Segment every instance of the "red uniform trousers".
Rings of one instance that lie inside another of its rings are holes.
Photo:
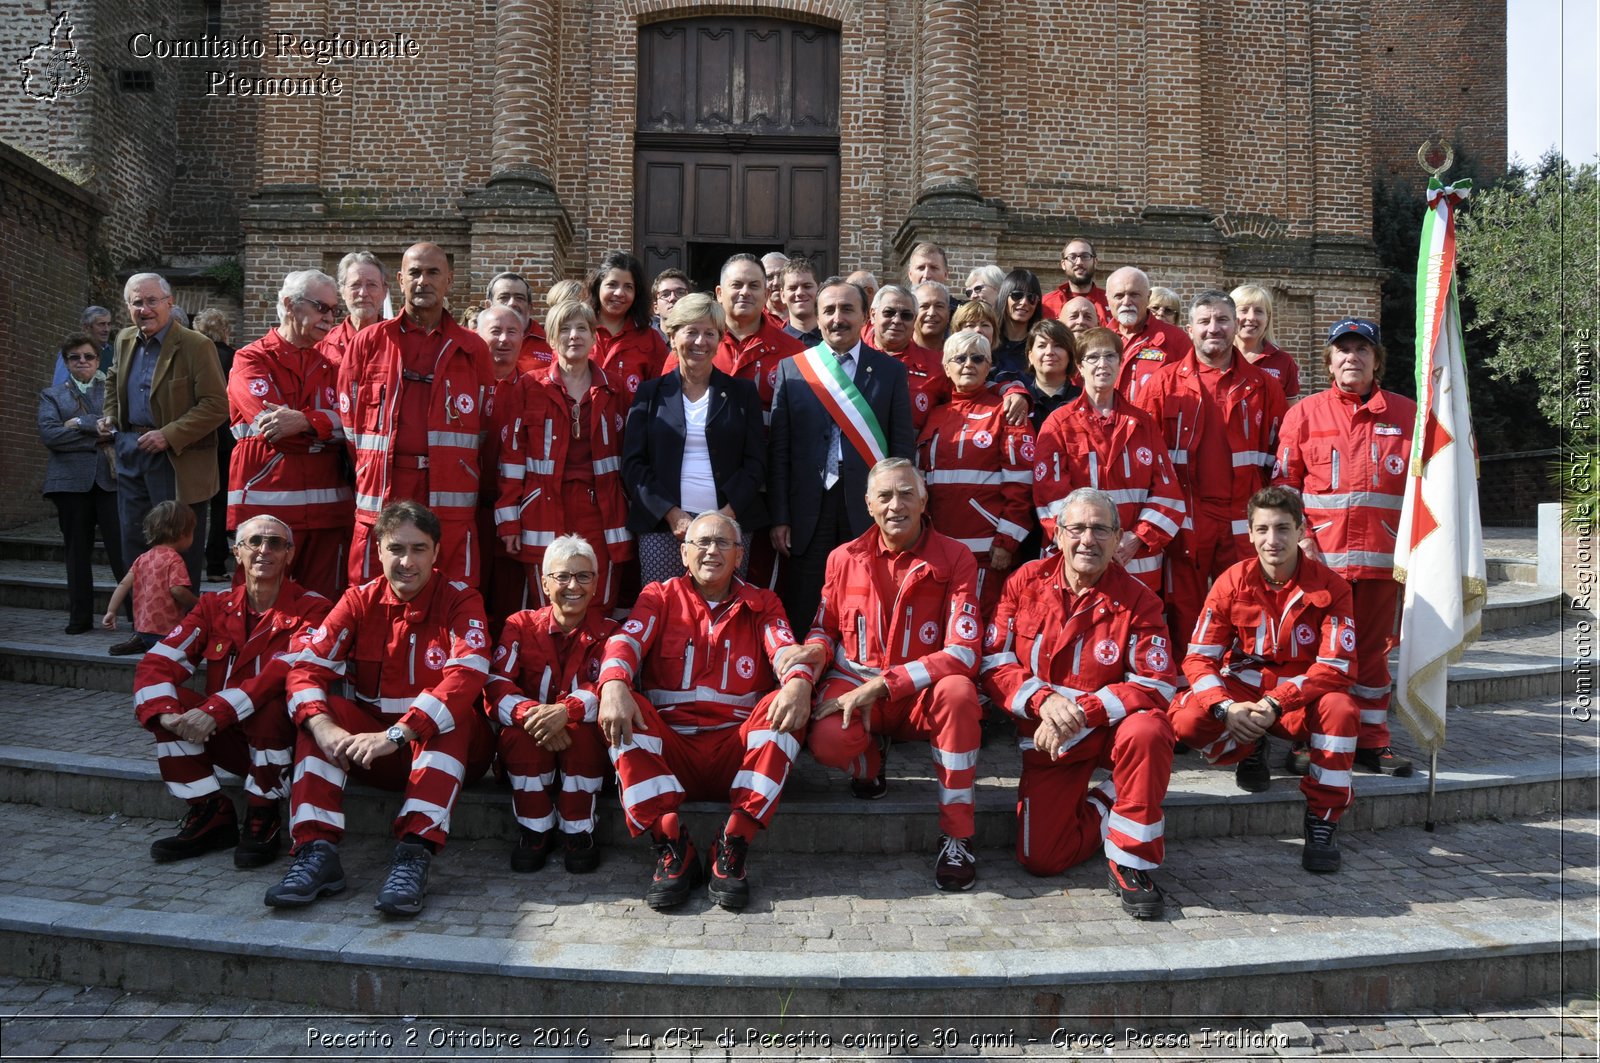
[[[1397,643],[1396,631],[1400,605],[1400,584],[1391,578],[1351,580],[1356,639],[1354,682],[1349,689],[1360,710],[1358,748],[1381,749],[1391,744],[1388,720],[1392,689],[1388,655]]]
[[[668,726],[648,699],[636,692],[632,695],[645,722],[625,745],[610,748],[627,825],[634,837],[649,832],[662,816],[676,812],[685,800],[728,801],[732,811],[742,813],[764,828],[770,822],[790,770],[800,750],[806,732],[782,733],[773,729],[767,713],[777,691],[765,695],[742,723],[711,731],[682,734]]]
[[[577,534],[589,543],[595,554],[595,597],[591,607],[609,616],[619,599],[618,579],[621,565],[612,561],[606,541],[604,522],[591,481],[567,481],[562,484],[562,502],[568,525],[560,534]],[[524,561],[526,581],[530,591],[529,608],[537,608],[549,605],[542,583],[542,560],[538,563]]]
[[[475,539],[477,530],[472,520],[442,520],[439,549],[435,567],[448,579],[475,588],[479,586],[479,564]],[[371,535],[372,526],[356,519],[349,555],[349,573],[351,585],[359,586],[382,574],[382,565],[378,555],[378,543]],[[390,501],[414,500],[423,505],[428,505],[429,485],[427,470],[400,467],[398,458],[391,474]]]
[[[973,679],[963,675],[948,675],[913,697],[876,702],[864,720],[860,713],[853,716],[848,726],[841,726],[842,714],[832,715],[812,724],[808,746],[813,758],[825,766],[845,770],[858,779],[872,779],[881,768],[881,754],[871,735],[884,735],[899,741],[925,740],[930,742],[939,784],[940,831],[952,838],[967,839],[974,835],[974,786],[978,753],[981,742],[980,724],[981,712]],[[823,681],[815,698],[819,702],[838,697],[858,685],[849,678],[835,677]]]
[[[1165,855],[1163,803],[1168,787],[1173,756],[1173,730],[1163,711],[1143,711],[1127,715],[1113,727],[1095,727],[1079,733],[1084,736],[1054,760],[1029,745],[1024,749],[1018,796],[1017,859],[1025,869],[1034,875],[1055,875],[1087,859],[1099,849],[1110,860],[1127,867],[1148,870],[1159,867]],[[1097,766],[1110,768],[1111,778],[1092,790],[1088,787]]]
[[[491,504],[477,509],[478,564],[482,579],[480,589],[484,599],[491,641],[498,642],[499,634],[506,620],[512,613],[528,608],[529,601],[527,568],[517,556],[508,553],[499,538]]]
[[[1180,662],[1187,653],[1188,641],[1203,608],[1211,584],[1232,565],[1253,555],[1242,515],[1236,520],[1229,503],[1199,500],[1196,512],[1189,516],[1193,526],[1182,531],[1190,552],[1187,559],[1177,550],[1169,549],[1166,555],[1165,574],[1165,595],[1170,633],[1174,647],[1173,659]],[[1181,671],[1178,683],[1183,684]]]
[[[156,724],[150,729],[155,737],[158,769],[170,792],[177,798],[193,802],[220,792],[216,767],[244,777],[247,800],[256,805],[288,796],[287,776],[295,744],[295,726],[281,698],[263,706],[232,727],[217,731],[204,745],[186,741]],[[186,687],[177,687],[177,698],[184,711],[199,706],[207,697]]]
[[[497,740],[498,754],[512,788],[514,816],[521,826],[533,831],[550,831],[558,825],[563,833],[594,832],[596,797],[610,769],[605,738],[596,723],[581,723],[570,729],[572,744],[562,752],[550,752],[519,726],[502,727]],[[558,768],[561,775],[560,797],[553,800],[552,793]]]
[[[1355,699],[1345,693],[1329,693],[1298,709],[1285,708],[1268,733],[1309,747],[1310,766],[1300,785],[1310,811],[1320,818],[1336,823],[1353,799],[1351,776],[1360,713]],[[1214,718],[1188,690],[1183,692],[1174,700],[1168,714],[1177,739],[1202,753],[1210,764],[1227,765],[1239,762],[1253,750],[1253,745],[1240,745],[1226,733],[1223,722]],[[1222,677],[1230,699],[1256,702],[1261,693],[1230,677]]]
[[[486,721],[478,712],[457,714],[453,730],[411,743],[405,749],[380,758],[369,769],[351,765],[348,772],[327,760],[308,728],[301,728],[295,747],[295,764],[291,793],[291,835],[296,852],[311,841],[322,840],[338,845],[344,832],[344,793],[349,780],[392,791],[403,791],[406,797],[392,828],[395,839],[414,834],[441,849],[447,840],[451,811],[461,788],[481,778],[492,760],[494,743]],[[401,715],[380,716],[345,698],[331,695],[327,703],[331,720],[353,734],[386,731]]]

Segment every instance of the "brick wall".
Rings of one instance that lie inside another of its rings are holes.
[[[54,514],[53,507],[40,495],[47,455],[36,434],[37,392],[50,382],[59,341],[76,326],[92,291],[88,258],[99,205],[90,194],[17,150],[0,143],[0,261],[7,263],[0,275],[0,371],[11,385],[0,391],[0,450],[7,458],[0,466],[0,496],[6,500],[0,526],[11,527]]]

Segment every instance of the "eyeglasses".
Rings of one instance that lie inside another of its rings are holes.
[[[240,544],[252,550],[259,550],[263,549],[273,552],[280,552],[286,549],[291,545],[284,536],[273,534],[269,535],[255,534],[240,540]]]
[[[959,354],[950,356],[946,360],[946,364],[967,365],[965,364],[982,365],[987,363],[991,360],[989,356],[978,354]]]
[[[910,321],[915,319],[916,311],[896,308],[882,307],[877,312],[884,318],[888,320],[901,320]]]
[[[971,287],[963,288],[964,294],[970,298],[974,298],[987,291],[987,285],[977,285]]]
[[[1108,539],[1113,533],[1115,529],[1110,526],[1101,524],[1074,524],[1061,526],[1070,538],[1076,539],[1081,538],[1087,531],[1094,540],[1101,541]]]
[[[302,296],[297,300],[313,307],[320,313],[326,315],[335,313],[338,308],[336,304],[328,304],[308,297]]]
[[[1070,262],[1090,261],[1095,260],[1096,256],[1094,253],[1071,253],[1063,256],[1064,260]]]
[[[1014,290],[1008,293],[1007,297],[1009,301],[1018,302],[1033,300],[1038,300],[1040,296],[1031,292],[1020,290]]]
[[[581,586],[587,586],[593,582],[596,574],[592,572],[563,572],[546,573],[545,578],[552,580],[561,585],[571,583]]]
[[[1108,351],[1096,351],[1081,355],[1079,359],[1081,363],[1088,364],[1102,362],[1117,362],[1120,358],[1119,353]]]
[[[703,537],[698,539],[684,540],[687,544],[702,553],[708,552],[714,548],[719,551],[729,551],[737,545],[733,540],[720,537]]]
[[[76,354],[70,354],[66,356],[66,361],[71,362],[89,362],[98,361],[99,357],[96,353],[78,353]]]
[[[136,299],[127,301],[126,305],[133,309],[142,309],[147,307],[154,308],[159,306],[166,302],[171,301],[171,297],[166,295],[145,299]]]

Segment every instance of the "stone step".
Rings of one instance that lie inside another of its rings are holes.
[[[0,560],[0,607],[64,612],[68,606],[64,567],[60,561],[24,560]],[[95,584],[94,605],[97,619],[104,611],[117,582],[108,564],[96,564],[93,568]],[[226,589],[230,585],[225,581],[207,580],[202,582],[202,592]]]
[[[183,809],[158,779],[151,737],[135,725],[127,695],[0,682],[0,792],[0,800],[100,815],[119,814],[176,819]],[[1597,783],[1562,759],[1600,748],[1591,740],[1558,738],[1566,718],[1559,698],[1459,710],[1450,717],[1447,747],[1441,754],[1432,816],[1436,822],[1470,821],[1490,816],[1538,815],[1554,807],[1596,807]],[[781,809],[761,842],[772,851],[890,853],[926,851],[937,844],[936,783],[925,746],[901,742],[890,753],[890,795],[876,802],[851,799],[842,777],[802,755],[786,782]],[[1194,753],[1176,757],[1164,811],[1169,839],[1297,832],[1305,809],[1297,781],[1284,770],[1285,743],[1273,740],[1273,785],[1262,795],[1239,792],[1231,769],[1210,767]],[[1427,761],[1398,723],[1393,727],[1395,748],[1419,766],[1410,779],[1355,772],[1356,800],[1347,817],[1352,827],[1381,828],[1421,823],[1428,817]],[[1001,727],[980,752],[975,800],[978,844],[1002,848],[1014,846],[1020,757],[1009,727]],[[515,835],[508,789],[491,775],[464,789],[452,814],[452,837],[508,843]],[[399,796],[359,786],[353,788],[345,811],[353,831],[383,834],[399,806]],[[625,846],[629,839],[613,792],[601,796],[599,835],[607,846]],[[687,807],[708,836],[720,829],[718,806],[700,802]],[[62,729],[61,718],[70,717],[77,726]]]
[[[1527,556],[1489,556],[1485,558],[1488,579],[1492,582],[1505,581],[1536,583],[1538,579],[1538,567],[1537,558],[1531,554]]]
[[[1596,953],[1596,825],[1590,813],[1374,831],[1341,828],[1342,872],[1314,877],[1299,869],[1299,834],[1173,841],[1155,877],[1168,898],[1163,919],[1137,923],[1120,912],[1097,856],[1056,878],[1031,878],[1004,851],[980,845],[978,887],[962,895],[934,891],[928,852],[862,859],[837,854],[785,860],[762,842],[750,854],[751,906],[737,915],[714,907],[700,890],[672,914],[654,913],[641,903],[653,856],[641,841],[613,854],[596,874],[575,877],[554,866],[527,877],[506,872],[500,845],[473,841],[450,845],[432,864],[427,908],[414,921],[388,921],[370,910],[393,843],[370,833],[348,838],[340,849],[349,890],[304,910],[268,910],[261,898],[286,865],[238,872],[225,852],[173,866],[152,864],[145,849],[171,822],[10,805],[5,811],[13,858],[0,865],[0,965],[7,974],[183,997],[199,994],[316,1005],[340,1033],[362,1024],[360,1016],[433,1014],[444,999],[455,1013],[558,1017],[598,1055],[624,1046],[612,1038],[681,1026],[839,1039],[857,1032],[917,1034],[926,1053],[934,1027],[1047,1039],[1055,1031],[1103,1031],[1178,1015],[1362,1015],[1425,1007],[1455,1009],[1591,987]],[[1080,1045],[1072,1059],[1104,1054]]]
[[[0,560],[47,562],[58,566],[64,563],[64,550],[60,534],[54,522],[50,521],[0,532]],[[97,538],[92,557],[95,565],[109,566],[109,559],[102,541]]]

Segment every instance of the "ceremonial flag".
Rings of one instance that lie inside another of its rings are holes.
[[[1470,181],[1444,186],[1434,177],[1429,184],[1417,274],[1416,379],[1417,412],[1410,467],[1395,554],[1395,577],[1405,583],[1399,662],[1393,693],[1394,707],[1420,745],[1435,754],[1444,742],[1448,668],[1481,633],[1481,611],[1486,598],[1487,578],[1477,491],[1477,460],[1468,402],[1467,378],[1456,291],[1455,210],[1469,193]]]

